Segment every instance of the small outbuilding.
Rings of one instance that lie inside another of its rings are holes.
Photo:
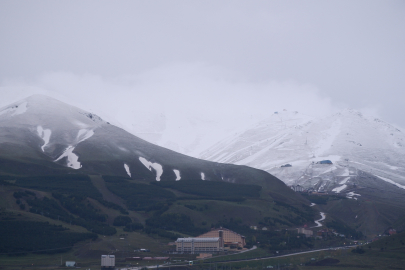
[[[323,160],[318,162],[316,163],[318,164],[334,164],[329,160]]]
[[[101,258],[101,269],[114,269],[115,267],[115,255],[102,255]]]
[[[75,261],[66,261],[65,263],[66,267],[75,267],[76,263]]]

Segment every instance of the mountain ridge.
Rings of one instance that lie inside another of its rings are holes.
[[[198,179],[236,183],[258,184],[269,190],[273,194],[284,197],[288,202],[291,196],[302,203],[306,200],[297,196],[279,180],[271,175],[249,167],[218,163],[202,160],[184,155],[152,144],[108,123],[96,115],[49,97],[41,95],[34,95],[4,107],[0,111],[0,158],[3,164],[12,164],[7,166],[0,166],[0,172],[8,174],[24,174],[31,175],[77,173],[90,174],[113,175],[148,181],[172,181],[188,179]]]

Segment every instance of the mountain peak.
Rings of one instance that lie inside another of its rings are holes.
[[[350,116],[356,116],[363,117],[363,115],[360,111],[350,108],[346,108],[342,110],[335,115]]]
[[[22,99],[0,109],[0,122],[8,121],[15,122],[15,124],[31,125],[52,126],[65,126],[65,128],[94,128],[106,122],[98,116],[92,113],[83,110],[46,95],[39,94],[35,94]],[[17,116],[18,121],[15,120]]]

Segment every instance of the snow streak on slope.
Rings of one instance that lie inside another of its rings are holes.
[[[124,169],[125,167],[126,173],[127,173],[130,178],[131,176],[131,172],[130,174],[129,166],[126,164],[124,164]]]
[[[77,135],[77,139],[76,137],[77,144],[84,141],[88,139],[94,135],[94,131],[92,130],[83,129],[79,130],[79,131]]]
[[[55,161],[55,162],[60,160],[66,156],[68,161],[67,166],[72,168],[75,169],[80,169],[82,166],[78,160],[79,158],[73,151],[78,144],[88,139],[95,134],[93,130],[82,129],[80,130],[79,130],[73,145],[69,145],[65,150],[62,155],[58,157]]]
[[[350,199],[354,199],[356,200],[358,199],[354,196],[362,196],[359,194],[357,194],[353,192],[348,192],[346,195],[346,197]]]
[[[350,179],[350,177],[346,177],[346,178],[342,180],[339,184],[343,185],[344,184]]]
[[[50,139],[51,133],[52,133],[50,129],[43,129],[42,126],[38,126],[37,129],[38,135],[44,140],[44,144],[41,147],[41,148],[43,152],[45,151],[44,149],[48,144]]]
[[[82,166],[78,160],[78,156],[72,151],[76,148],[74,146],[70,146],[68,147],[67,147],[61,156],[55,160],[55,162],[60,160],[63,158],[67,157],[67,166],[73,169],[80,169]]]
[[[173,170],[176,176],[176,181],[182,180],[181,179],[181,177],[180,172],[181,171],[174,169]]]
[[[334,192],[339,193],[346,188],[347,188],[347,185],[344,185],[337,187],[331,190]]]
[[[405,189],[405,186],[403,185],[399,185],[401,184],[396,183],[393,181],[387,178],[380,176],[378,176],[379,178],[398,187],[404,189]]]
[[[159,163],[154,163],[150,162],[144,158],[143,157],[139,157],[139,159],[145,167],[152,171],[152,167],[156,173],[156,181],[160,181],[160,178],[163,173],[163,169],[162,165],[158,164]]]

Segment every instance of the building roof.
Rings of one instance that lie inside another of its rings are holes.
[[[219,237],[216,237],[212,238],[178,238],[176,242],[193,242],[191,241],[196,242],[214,242],[219,241],[220,238]]]
[[[221,228],[212,228],[211,231],[226,231],[231,232],[243,238],[246,236],[244,236],[239,234],[229,229],[220,227]],[[206,233],[205,233],[197,237],[200,237],[205,234],[210,233],[208,232]]]

